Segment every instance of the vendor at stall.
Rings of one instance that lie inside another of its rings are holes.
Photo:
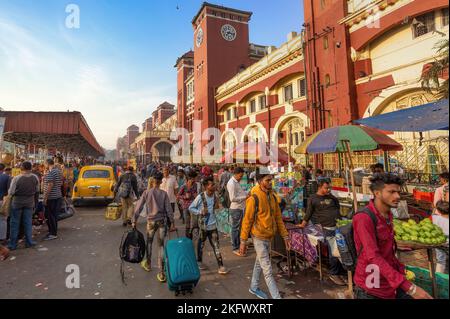
[[[441,186],[442,187],[437,188],[435,192],[434,199],[434,207],[436,207],[437,202],[441,201],[449,202],[449,174],[448,172],[444,172],[439,175],[439,179]]]
[[[324,231],[325,238],[331,238],[335,236],[336,226],[336,220],[341,219],[339,202],[337,198],[331,194],[331,186],[329,180],[325,179],[320,179],[318,182],[318,189],[317,193],[310,196],[308,200],[307,208],[305,216],[299,227],[304,228],[310,221],[314,224],[320,224]],[[329,278],[336,284],[342,286],[346,285],[344,276],[345,272],[338,258],[332,256],[332,250],[329,244],[329,259],[330,267],[329,271],[330,275]]]
[[[447,249],[445,250],[440,248],[436,249],[436,258],[437,262],[436,267],[436,272],[448,274],[448,266],[449,262],[448,249],[449,223],[449,203],[441,200],[436,203],[436,210],[433,216],[433,223],[441,228],[443,232],[447,238]]]

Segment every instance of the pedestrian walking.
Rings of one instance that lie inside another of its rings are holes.
[[[163,168],[163,178],[161,186],[161,189],[165,191],[168,194],[171,206],[172,206],[172,211],[175,212],[176,200],[176,196],[178,188],[177,180],[175,176],[171,174],[170,175],[170,170],[167,166]],[[179,219],[182,219],[182,215],[181,217],[182,212],[180,212],[180,215]]]
[[[133,202],[135,198],[139,194],[137,177],[134,173],[134,168],[130,166],[124,174],[120,176],[119,180],[116,186],[114,192],[116,198],[117,195],[120,199],[122,204],[122,214],[123,226],[131,225],[131,219],[133,215],[134,209],[134,204]]]
[[[394,235],[392,208],[397,208],[400,201],[401,187],[403,183],[399,177],[393,174],[376,173],[371,179],[370,189],[375,197],[366,208],[367,213],[357,213],[353,218],[354,239],[356,251],[361,252],[358,256],[354,278],[355,286],[355,298],[360,299],[433,299],[430,295],[422,289],[406,279],[405,267],[396,256],[396,247]],[[367,272],[369,265],[372,270],[375,266],[379,273],[379,281],[373,286],[373,272]]]
[[[242,255],[247,254],[247,241],[251,233],[256,254],[256,259],[249,292],[261,299],[268,299],[268,297],[259,287],[261,271],[263,274],[270,293],[273,299],[282,299],[275,280],[273,274],[270,256],[270,249],[271,241],[275,235],[277,228],[284,240],[288,251],[290,247],[289,235],[283,222],[280,208],[276,196],[272,189],[272,183],[273,177],[266,168],[258,168],[256,176],[258,183],[251,191],[252,196],[246,201],[246,208],[242,225],[240,250]]]
[[[168,230],[171,231],[176,231],[174,220],[174,215],[170,201],[167,193],[160,188],[163,178],[162,173],[156,173],[152,179],[153,183],[152,184],[153,187],[143,193],[136,206],[132,223],[133,228],[135,228],[137,221],[144,206],[146,207],[147,223],[147,239],[146,258],[141,264],[142,268],[147,271],[151,271],[152,246],[155,235],[157,236],[158,254],[158,266],[160,270],[156,278],[161,282],[165,282],[166,278],[164,264],[164,245]]]
[[[208,177],[203,180],[203,184],[205,192],[199,194],[189,207],[189,211],[193,214],[198,216],[199,218],[200,237],[197,246],[197,259],[200,270],[207,269],[203,263],[203,252],[206,240],[209,240],[214,252],[218,266],[218,273],[225,276],[229,271],[224,265],[223,259],[220,251],[219,240],[219,234],[217,229],[215,212],[219,207],[219,200],[215,193],[216,191],[216,186],[212,177]]]
[[[195,181],[197,174],[194,172],[190,172],[188,176],[187,182],[181,187],[177,196],[177,199],[180,204],[183,213],[185,224],[185,234],[187,238],[193,239],[193,231],[195,228],[198,229],[198,220],[195,215],[191,216],[193,215],[189,212],[189,207],[198,195],[199,194],[196,182]]]
[[[245,202],[249,195],[247,192],[245,192],[240,184],[244,174],[244,170],[240,167],[236,167],[233,172],[233,175],[226,185],[229,196],[230,202],[230,213],[232,228],[231,237],[233,253],[241,257],[245,256],[240,253],[240,236],[245,207]]]

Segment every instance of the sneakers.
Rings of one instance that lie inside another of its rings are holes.
[[[140,264],[141,266],[145,271],[149,272],[151,271],[151,267],[148,262],[147,260],[143,260]]]
[[[166,282],[166,276],[164,272],[159,272],[161,273],[158,273],[157,277],[158,281],[160,281],[162,283]]]
[[[48,235],[42,240],[47,241],[54,240],[58,238],[58,236],[52,235]]]
[[[206,270],[206,266],[201,262],[198,262],[198,266],[200,270]]]
[[[334,283],[339,286],[344,286],[347,284],[339,277],[341,276],[335,275],[329,275],[329,279]]]
[[[266,293],[265,293],[260,289],[259,288],[255,290],[252,290],[250,287],[249,292],[254,295],[260,299],[269,299]]]
[[[27,243],[26,248],[33,248],[38,244],[36,242],[32,242],[29,246]]]
[[[222,266],[220,268],[219,266],[218,273],[218,274],[223,275],[225,275],[229,273],[229,271],[226,267]]]

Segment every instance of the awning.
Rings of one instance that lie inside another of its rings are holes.
[[[401,132],[422,132],[434,130],[449,130],[449,99],[400,110],[354,121],[354,123],[375,128],[386,131]]]
[[[98,157],[99,156],[104,156],[104,152],[101,146],[99,145],[84,118],[80,112],[31,112],[1,111],[0,116],[6,118],[3,137],[5,141],[25,145],[34,145],[41,148],[55,148],[62,151],[76,153],[77,155]]]

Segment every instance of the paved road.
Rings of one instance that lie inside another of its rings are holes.
[[[169,291],[166,284],[159,283],[156,279],[157,268],[148,273],[144,271],[138,265],[126,264],[127,285],[123,285],[119,274],[120,262],[118,255],[120,241],[124,231],[120,221],[113,222],[104,220],[104,207],[84,207],[77,209],[77,215],[59,224],[59,239],[49,242],[40,241],[46,233],[46,226],[34,230],[36,239],[39,243],[35,249],[19,249],[11,254],[9,259],[0,263],[0,289],[2,298],[86,298],[90,299],[115,298],[143,299],[148,298],[175,298],[173,293]],[[227,276],[217,275],[217,265],[210,245],[206,245],[204,261],[208,269],[202,272],[202,278],[193,295],[185,298],[229,299],[233,298],[246,299],[253,299],[248,290],[255,257],[254,252],[245,258],[238,257],[231,253],[230,239],[222,236],[221,245],[225,265],[232,270]],[[281,274],[276,275],[280,290],[285,293],[285,298],[293,299],[328,298],[341,298],[343,289],[338,289],[328,281],[320,282],[317,271],[308,270],[299,273],[291,279]],[[66,284],[66,267],[71,264],[79,265],[81,280],[81,289],[67,289]],[[145,221],[141,220],[138,229],[145,231]],[[182,234],[184,229],[181,224],[177,226]],[[267,290],[262,277],[262,289]],[[153,265],[157,265],[155,253]]]

